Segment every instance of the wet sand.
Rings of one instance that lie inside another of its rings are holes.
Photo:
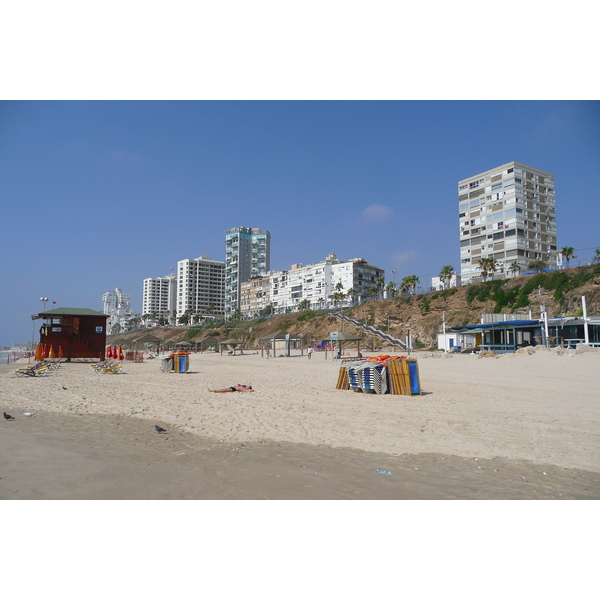
[[[600,499],[600,476],[593,472],[518,461],[464,458],[450,455],[428,454],[394,456],[357,450],[272,442],[231,444],[186,433],[164,422],[95,415],[76,416],[38,413],[32,418],[16,413],[14,421],[0,423],[0,499],[135,499],[139,500],[240,499],[387,500],[398,499]],[[168,432],[160,435],[154,429],[155,424],[163,426]]]

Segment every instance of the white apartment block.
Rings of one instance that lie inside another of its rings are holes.
[[[204,317],[222,317],[224,313],[224,280],[225,262],[215,260],[205,257],[201,257],[194,259],[187,259],[178,261],[177,272],[177,304],[176,311],[178,320],[188,310],[194,315]]]
[[[168,324],[173,324],[175,319],[174,314],[176,309],[177,291],[177,278],[173,275],[161,277],[144,279],[143,286],[142,315],[155,315],[157,320],[161,319]]]
[[[137,316],[131,309],[131,296],[122,292],[121,288],[117,288],[113,291],[110,291],[103,294],[102,298],[104,305],[103,313],[110,315],[107,321],[107,333],[116,333],[122,331],[127,331],[129,328],[129,321]]]
[[[377,280],[385,275],[385,271],[369,264],[363,259],[358,258],[347,261],[339,261],[332,252],[324,261],[306,266],[299,264],[292,265],[289,271],[275,271],[269,273],[268,301],[262,296],[261,307],[271,304],[275,313],[282,313],[299,309],[298,305],[305,300],[309,301],[306,308],[316,309],[339,305],[334,298],[336,291],[346,294],[353,289],[353,298],[346,298],[341,304],[366,298],[369,294],[369,289],[377,286]],[[243,314],[253,317],[252,306],[257,306],[257,300],[252,298],[252,286],[245,286],[248,293],[244,298]],[[266,286],[264,284],[260,292],[264,294]]]
[[[533,260],[543,260],[549,268],[556,267],[557,247],[554,178],[552,174],[515,162],[511,162],[460,181],[458,185],[461,265],[460,274],[463,284],[479,280],[481,275],[478,263],[480,258],[493,257],[497,263],[497,271],[503,278],[508,275],[513,262],[517,262],[521,273],[527,271],[529,262]]]
[[[224,288],[224,307],[225,315],[229,316],[241,308],[241,284],[253,277],[266,275],[270,269],[270,241],[271,235],[268,231],[254,228],[238,227],[226,231],[226,258]]]

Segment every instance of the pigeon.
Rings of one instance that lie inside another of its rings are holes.
[[[8,420],[15,420],[15,418],[5,412],[3,414],[5,419]]]
[[[159,426],[155,426],[156,431],[159,433],[166,433],[166,429],[163,428]]]

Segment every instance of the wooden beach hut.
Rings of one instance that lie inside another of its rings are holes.
[[[160,349],[164,342],[164,340],[155,335],[150,333],[147,333],[132,341],[134,345],[137,350],[138,343],[142,345],[149,344],[154,345],[155,350],[156,354],[160,354]]]
[[[40,329],[40,343],[54,350],[55,355],[59,357],[59,348],[63,358],[69,361],[73,359],[83,359],[104,360],[106,344],[106,322],[109,316],[101,312],[84,308],[57,308],[32,315],[32,320],[44,319]]]
[[[230,338],[230,339],[218,342],[219,343],[221,355],[223,354],[223,346],[229,346],[234,356],[237,346],[243,345],[243,341],[239,340],[235,338]],[[243,353],[240,348],[240,352]]]
[[[296,349],[300,348],[301,355],[303,355],[303,338],[282,330],[261,338],[261,356],[264,356],[264,350],[266,347],[270,347],[275,359],[278,350],[284,350],[284,356],[289,357],[292,348]]]
[[[322,342],[329,342],[333,346],[337,341],[338,349],[337,357],[342,358],[343,344],[345,342],[357,342],[357,353],[360,354],[360,342],[364,340],[364,338],[360,336],[351,335],[342,331],[338,331],[334,332],[331,332],[330,336],[326,338],[323,338]],[[334,354],[334,359],[336,356]]]

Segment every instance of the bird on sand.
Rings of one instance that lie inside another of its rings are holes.
[[[166,429],[163,428],[159,426],[155,426],[156,431],[159,433],[166,433]]]
[[[5,412],[3,414],[5,419],[8,420],[15,420],[15,418]]]

